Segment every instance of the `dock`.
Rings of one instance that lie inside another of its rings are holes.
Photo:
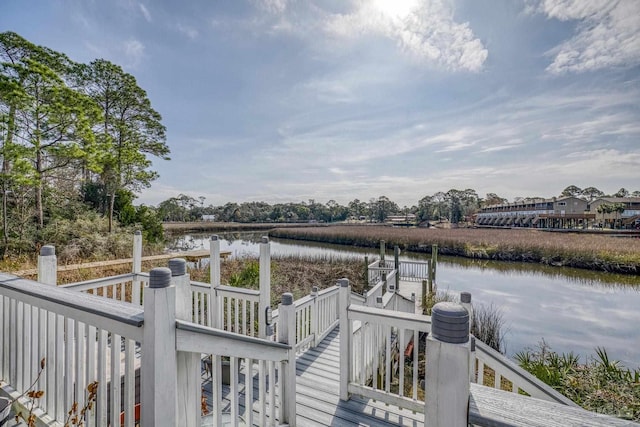
[[[210,251],[205,249],[199,250],[177,252],[173,252],[155,255],[146,256],[142,257],[142,262],[153,262],[167,260],[174,258],[183,258],[188,262],[197,262],[210,257]],[[124,258],[126,259],[109,260],[75,264],[61,265],[57,267],[57,272],[73,271],[85,269],[96,269],[129,264],[133,264],[133,258]],[[36,268],[9,272],[12,274],[23,277],[35,276],[39,272]],[[231,255],[231,251],[220,251],[220,257],[226,259]]]

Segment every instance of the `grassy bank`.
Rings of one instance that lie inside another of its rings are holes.
[[[270,232],[273,237],[331,243],[365,247],[379,247],[379,240],[385,240],[388,245],[398,245],[402,250],[416,252],[430,252],[432,244],[437,244],[441,254],[481,259],[530,262],[556,266],[565,266],[626,274],[640,274],[640,238],[622,238],[600,235],[593,235],[549,233],[536,230],[438,229],[404,229],[381,226],[358,227],[342,226],[331,226],[320,228],[279,228]]]

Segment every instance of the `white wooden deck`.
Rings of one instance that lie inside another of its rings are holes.
[[[308,350],[297,358],[296,395],[297,426],[368,426],[375,427],[398,426],[417,427],[422,426],[422,415],[379,402],[354,396],[347,402],[341,401],[338,396],[339,384],[339,329],[335,328],[316,348]],[[211,379],[203,377],[203,386],[210,405],[211,399]],[[244,412],[245,396],[244,389],[240,389],[240,412]],[[227,395],[230,391],[229,386],[223,386],[223,394]],[[254,379],[254,389],[258,386],[257,379]],[[259,405],[254,401],[254,413]]]
[[[296,401],[297,405],[297,423],[301,426],[422,426],[422,414],[417,414],[378,402],[354,396],[347,402],[340,401],[338,396],[339,384],[339,331],[336,327],[319,346],[302,354],[297,361]]]

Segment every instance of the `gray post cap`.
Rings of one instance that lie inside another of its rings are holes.
[[[151,270],[149,274],[149,288],[165,288],[170,286],[171,280],[171,269],[164,267],[158,267]]]
[[[349,285],[349,280],[346,278],[342,278],[337,281],[337,284],[341,287],[348,287]]]
[[[440,302],[433,306],[432,311],[432,328],[431,333],[434,338],[445,343],[460,344],[468,342],[469,338],[469,314],[465,308],[459,304],[448,302]]]
[[[174,258],[169,260],[168,264],[169,268],[171,271],[172,276],[181,276],[186,274],[186,260],[182,258]]]
[[[471,303],[471,293],[467,292],[461,292],[460,297],[460,302],[463,303]]]
[[[312,293],[316,293],[317,294],[319,290],[319,287],[317,286],[313,286],[312,289]]]
[[[211,235],[210,238],[211,241],[217,241],[219,237],[217,236],[219,235]]]
[[[140,235],[143,233],[139,230],[136,230],[134,233],[134,235]]]
[[[293,297],[292,293],[287,293],[289,292],[282,294],[281,299],[281,303],[286,306],[294,304],[293,303]]]
[[[268,236],[262,236],[261,239],[261,243],[269,243],[269,239]]]
[[[46,245],[40,248],[40,256],[51,256],[55,255],[55,247],[52,245]]]
[[[383,297],[381,296],[377,296],[376,299],[376,304],[380,304],[380,306],[383,302]]]

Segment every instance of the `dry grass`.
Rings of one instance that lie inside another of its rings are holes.
[[[335,285],[337,280],[341,278],[348,278],[355,292],[362,292],[365,285],[364,276],[364,262],[359,258],[304,256],[272,256],[271,263],[271,286],[272,304],[277,306],[283,293],[291,292],[296,300],[310,293],[314,285],[322,289]],[[251,269],[259,261],[251,256],[225,260],[221,264],[221,283],[235,282],[232,276],[241,277],[243,270]],[[209,282],[209,268],[203,269],[193,269],[189,271],[193,280]],[[257,280],[252,283],[241,284],[245,287],[257,289]]]
[[[321,228],[296,228],[276,229],[269,234],[275,237],[333,243],[367,247],[377,247],[380,240],[384,240],[390,245],[399,245],[401,249],[416,252],[430,252],[432,244],[437,244],[440,254],[486,259],[533,262],[551,265],[566,266],[630,274],[640,273],[640,238],[623,238],[593,234],[553,233],[528,229],[512,230],[464,229],[404,229],[381,226],[353,227],[349,226],[333,226]]]

